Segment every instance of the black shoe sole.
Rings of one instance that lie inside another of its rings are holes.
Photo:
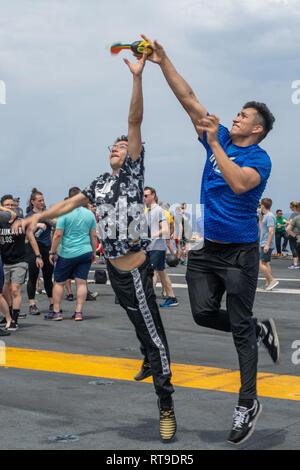
[[[153,373],[151,369],[149,369],[149,371],[141,376],[138,376],[138,375],[134,377],[134,380],[137,381],[142,381],[149,377],[153,375]]]

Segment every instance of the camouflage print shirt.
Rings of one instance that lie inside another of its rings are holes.
[[[144,213],[144,201],[143,197],[144,189],[144,157],[142,154],[134,162],[128,154],[122,166],[117,175],[106,173],[101,175],[91,182],[82,192],[92,203],[96,204],[98,223],[98,235],[101,240],[106,258],[114,259],[125,255],[130,252],[136,252],[146,248],[150,241],[148,237],[147,222]]]

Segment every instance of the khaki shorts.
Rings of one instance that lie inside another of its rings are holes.
[[[24,262],[20,262],[12,265],[3,265],[5,281],[6,283],[17,284],[24,284],[25,282],[27,272],[28,268],[28,263]]]

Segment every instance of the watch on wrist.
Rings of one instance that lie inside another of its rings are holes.
[[[39,255],[36,255],[36,258],[41,258],[41,254],[37,254]]]

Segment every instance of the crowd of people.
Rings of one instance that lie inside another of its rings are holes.
[[[35,294],[38,275],[42,269],[49,305],[46,320],[62,321],[61,302],[65,283],[74,277],[77,285],[77,298],[73,321],[83,321],[82,312],[87,293],[86,280],[100,240],[111,285],[119,304],[126,312],[135,330],[144,357],[137,381],[151,375],[158,400],[160,436],[165,443],[174,439],[177,427],[174,405],[170,353],[166,334],[156,300],[154,288],[157,276],[161,281],[167,299],[159,306],[166,308],[176,307],[178,302],[165,269],[166,249],[174,255],[174,240],[177,240],[177,255],[182,263],[186,263],[186,249],[191,223],[186,214],[186,205],[182,204],[171,214],[167,207],[159,204],[156,190],[149,186],[144,187],[145,153],[141,132],[144,111],[142,77],[146,61],[152,62],[159,67],[172,91],[193,123],[198,139],[205,151],[206,157],[201,186],[201,204],[205,209],[203,246],[189,250],[186,276],[191,310],[195,323],[204,328],[231,333],[239,361],[241,386],[228,441],[232,444],[240,444],[250,437],[263,408],[257,396],[258,345],[263,344],[275,364],[280,360],[280,346],[274,319],[257,319],[253,314],[259,267],[265,275],[265,291],[274,289],[278,282],[273,276],[270,264],[276,238],[279,256],[288,245],[280,246],[288,235],[293,257],[293,269],[298,269],[300,226],[298,203],[293,204],[293,217],[285,221],[281,210],[277,214],[277,220],[271,211],[272,200],[268,198],[261,199],[271,172],[271,158],[259,144],[273,128],[275,118],[266,104],[255,101],[246,102],[235,117],[230,130],[221,124],[218,117],[210,113],[197,98],[190,86],[178,72],[162,46],[142,35],[146,43],[143,53],[136,55],[137,62],[124,61],[132,76],[132,89],[128,119],[128,133],[117,138],[109,148],[110,171],[97,176],[85,189],[72,188],[67,198],[46,209],[43,194],[36,190],[32,191],[27,217],[21,220],[15,211],[17,201],[10,195],[2,196],[0,211],[1,230],[0,234],[3,269],[0,265],[0,306],[4,316],[2,324],[16,330],[20,313],[21,288],[28,268],[27,290],[30,314],[40,314],[35,301]],[[95,205],[98,218],[98,225],[91,211]],[[226,291],[226,309],[222,305],[222,299]],[[176,219],[179,215],[182,221],[177,228]],[[1,334],[10,334],[5,329]],[[148,44],[152,51],[148,55]],[[174,227],[171,233],[172,219]]]
[[[49,307],[43,318],[58,321],[63,319],[61,303],[66,288],[66,300],[75,300],[71,285],[71,279],[75,279],[76,287],[76,305],[74,315],[76,321],[83,321],[83,307],[85,300],[95,300],[96,295],[88,290],[87,279],[91,264],[97,260],[105,262],[101,240],[97,235],[96,224],[98,218],[93,204],[88,203],[86,208],[78,208],[73,211],[71,216],[63,216],[57,219],[47,219],[43,222],[38,223],[34,234],[26,237],[20,226],[14,234],[14,222],[46,210],[44,194],[36,188],[32,188],[25,212],[20,206],[20,199],[10,194],[2,195],[0,209],[0,248],[2,256],[0,310],[3,316],[0,322],[0,333],[3,337],[7,332],[18,330],[18,318],[26,318],[27,312],[21,311],[22,295],[22,285],[26,283],[29,315],[40,315],[40,310],[36,300],[36,294],[44,292],[49,300]],[[185,226],[190,223],[185,203],[179,204],[173,214],[169,211],[170,205],[158,201],[156,190],[151,187],[144,187],[145,214],[150,232],[149,236],[152,240],[147,250],[154,272],[153,285],[156,286],[157,278],[161,281],[164,300],[159,307],[164,308],[178,306],[178,301],[173,290],[171,281],[165,269],[167,252],[180,263],[186,265],[186,239],[184,235]],[[67,199],[81,192],[79,187],[71,187]],[[42,274],[43,290],[40,282]]]
[[[280,258],[286,256],[291,253],[293,263],[287,268],[292,270],[300,268],[299,259],[300,261],[300,202],[294,201],[290,202],[290,208],[291,212],[287,217],[283,215],[282,209],[277,209],[275,214],[271,211],[272,205],[272,199],[268,198],[263,198],[259,206],[260,244],[261,249],[260,264],[260,268],[265,277],[265,282],[264,289],[267,291],[273,290],[279,283],[278,279],[274,279],[270,263],[271,257]]]
[[[71,284],[71,278],[76,280],[77,303],[75,308],[74,319],[78,321],[83,319],[82,311],[85,300],[95,300],[96,295],[88,290],[86,281],[91,262],[95,262],[97,258],[104,260],[101,240],[97,234],[96,226],[97,218],[94,205],[89,203],[86,208],[77,209],[72,216],[74,220],[70,222],[71,231],[67,224],[68,236],[64,236],[66,219],[53,220],[49,219],[39,223],[33,237],[26,238],[23,232],[12,234],[10,230],[16,220],[44,211],[46,207],[43,193],[33,187],[25,212],[20,206],[20,198],[8,194],[1,197],[0,242],[4,269],[2,292],[0,296],[0,310],[3,314],[0,324],[1,335],[6,334],[1,330],[14,331],[18,330],[18,319],[26,316],[26,312],[21,312],[22,293],[20,288],[27,280],[28,314],[39,315],[40,311],[36,301],[36,293],[41,292],[40,283],[40,272],[42,273],[44,292],[49,298],[49,307],[44,319],[57,321],[62,319],[61,304],[65,288],[67,293],[66,299],[70,301],[74,300]],[[190,242],[197,238],[201,238],[201,234],[195,234],[192,230],[192,215],[188,213],[186,203],[178,204],[173,211],[168,203],[159,202],[156,190],[152,187],[146,186],[144,191],[145,214],[150,232],[151,243],[146,249],[154,272],[153,285],[156,286],[158,277],[161,283],[164,302],[160,304],[161,308],[178,306],[178,300],[175,296],[170,278],[166,270],[166,254],[172,255],[175,264],[187,265],[187,251],[191,247]],[[290,204],[290,212],[286,217],[281,209],[277,209],[275,215],[272,211],[272,200],[264,197],[259,204],[258,212],[261,253],[260,268],[265,278],[264,290],[269,291],[275,288],[280,282],[273,277],[270,261],[272,257],[277,258],[292,256],[292,263],[287,269],[300,269],[300,202],[294,200]],[[84,273],[74,271],[70,277],[59,271],[67,269],[62,265],[62,258],[76,258],[92,252],[93,256],[87,260]],[[86,214],[93,226],[93,231],[89,235],[93,241],[85,240],[86,246],[81,251],[80,246],[82,233],[88,232],[82,224]],[[77,186],[69,189],[68,198],[81,192]],[[57,261],[58,250],[61,255]]]

